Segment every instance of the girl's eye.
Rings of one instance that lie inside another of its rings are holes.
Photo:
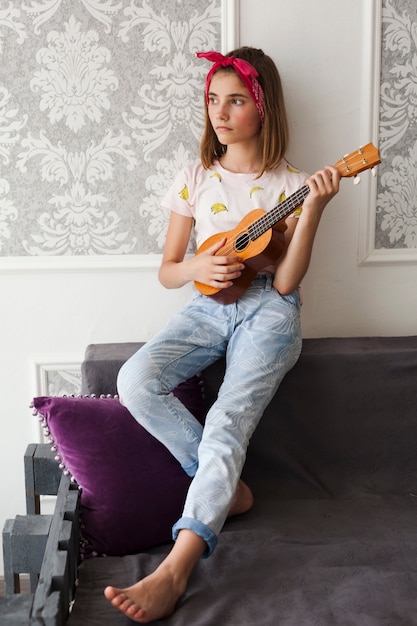
[[[233,100],[233,103],[237,105],[241,105],[243,104],[243,100],[237,98]]]

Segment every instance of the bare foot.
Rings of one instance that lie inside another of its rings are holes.
[[[177,602],[185,591],[189,575],[206,547],[205,541],[188,529],[182,529],[170,554],[153,573],[128,588],[121,589],[111,586],[105,587],[104,594],[111,604],[133,621],[144,624],[168,617],[174,613]],[[241,514],[249,510],[253,505],[253,496],[251,490],[241,479],[237,487],[234,500],[229,510],[229,516]]]
[[[193,532],[182,528],[170,553],[153,573],[128,588],[120,589],[110,586],[104,590],[104,594],[111,604],[132,620],[143,624],[168,617],[174,612],[178,600],[185,592],[189,576],[206,548],[206,544],[204,540]]]
[[[228,517],[245,513],[252,508],[254,501],[253,495],[248,485],[241,480],[240,479],[236,490],[235,497],[229,510]]]
[[[123,589],[108,587],[104,590],[104,594],[111,604],[132,620],[143,624],[168,617],[175,611],[176,603],[185,591],[185,585],[178,581],[176,575],[172,572],[170,567],[162,564],[155,572],[130,587]]]

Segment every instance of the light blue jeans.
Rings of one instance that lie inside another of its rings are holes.
[[[272,286],[272,276],[258,276],[240,299],[233,304],[223,305],[209,297],[196,293],[184,308],[172,317],[167,327],[158,333],[123,365],[118,375],[118,390],[121,401],[141,425],[166,446],[192,480],[187,496],[182,516],[173,527],[173,540],[183,528],[192,530],[207,542],[206,556],[212,553],[234,497],[245,460],[248,443],[266,407],[272,398],[284,376],[296,362],[301,350],[300,308],[298,292],[282,297]],[[171,392],[177,385],[226,355],[226,372],[216,401],[208,412],[204,428]]]

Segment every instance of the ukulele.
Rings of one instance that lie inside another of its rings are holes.
[[[201,294],[209,296],[224,304],[231,304],[241,297],[259,271],[270,265],[274,265],[283,252],[285,243],[283,234],[287,228],[284,220],[302,204],[311,189],[305,185],[271,210],[267,212],[262,209],[256,209],[249,212],[234,229],[211,236],[198,248],[196,254],[200,254],[221,240],[226,238],[225,244],[217,251],[216,255],[225,255],[238,254],[245,267],[240,276],[233,281],[233,285],[224,289],[214,287],[195,281],[195,285]],[[339,171],[342,177],[352,177],[380,163],[379,152],[373,144],[369,143],[344,157],[335,163],[334,167]]]

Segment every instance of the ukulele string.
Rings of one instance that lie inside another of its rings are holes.
[[[252,242],[274,225],[294,210],[299,207],[310,191],[308,187],[304,186],[288,198],[261,217],[248,227],[247,231],[242,231],[239,236],[247,235]],[[233,240],[226,242],[225,246],[218,251],[215,255],[228,255],[238,251],[235,250],[235,245],[237,238]]]
[[[300,206],[307,196],[310,190],[308,186],[306,184],[292,195],[259,218],[244,231],[238,237],[247,236],[251,242],[256,239],[289,214]],[[350,172],[352,167],[362,164],[366,165],[367,161],[364,151],[360,147],[358,150],[347,155],[337,161],[334,166],[340,171],[343,177],[343,172]],[[221,254],[227,256],[235,252],[239,252],[235,249],[236,237],[234,240],[226,242],[225,246],[219,250],[216,254]]]
[[[335,165],[337,169],[341,170],[341,174],[344,171],[350,172],[350,168],[357,166],[358,164],[362,164],[367,165],[367,160],[365,154],[360,148],[358,151],[345,156],[337,161]]]
[[[251,241],[257,238],[290,213],[301,205],[310,191],[308,186],[304,186],[270,211],[250,225],[247,230],[242,232],[239,236],[247,235]],[[335,167],[343,171],[350,171],[350,168],[361,163],[366,163],[366,158],[360,148],[358,151],[345,156],[335,163]],[[225,244],[216,254],[221,254],[227,256],[235,252],[235,244],[237,240],[236,237],[234,240]]]
[[[260,218],[253,224],[248,229],[251,235],[254,235],[254,240],[261,235],[267,230],[287,216],[293,211],[299,207],[305,199],[310,190],[308,186],[304,186],[270,211]]]

